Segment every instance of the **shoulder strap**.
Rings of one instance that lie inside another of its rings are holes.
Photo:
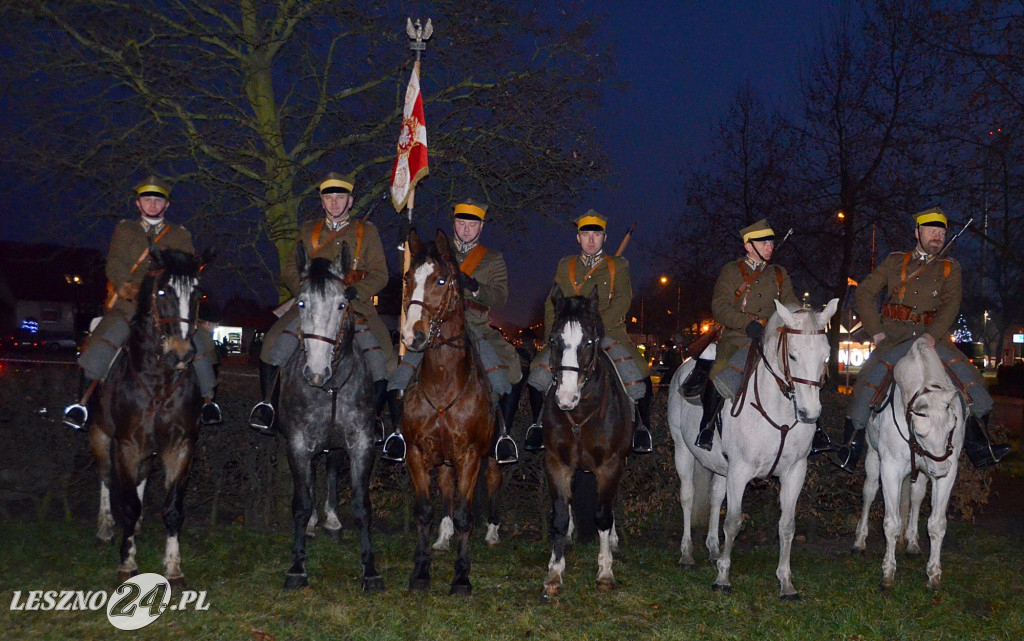
[[[130,269],[129,273],[133,274],[147,258],[149,255],[152,247],[156,246],[160,241],[170,230],[170,224],[167,224],[150,242],[147,236],[147,248],[143,251]]]
[[[489,249],[479,244],[470,251],[460,265],[460,270],[468,276],[472,276],[475,270]]]
[[[777,296],[781,298],[781,291],[784,279],[782,269],[777,265],[773,266],[776,275],[777,285]]]
[[[610,280],[609,301],[612,299],[614,292],[614,288],[616,267],[616,263],[613,256],[607,257]]]
[[[361,253],[361,249],[365,232],[364,228],[364,224],[362,220],[357,220],[355,224],[356,232],[356,244],[355,253],[353,257],[351,269],[356,270],[359,263]]]
[[[943,264],[944,262],[944,280],[948,278],[951,272],[951,261],[948,259],[944,259]]]

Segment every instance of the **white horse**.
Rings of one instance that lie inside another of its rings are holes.
[[[748,482],[757,477],[778,476],[781,484],[780,497],[781,514],[778,527],[780,554],[776,575],[781,586],[780,599],[799,600],[799,594],[793,586],[790,565],[791,544],[795,529],[795,506],[803,484],[816,421],[821,413],[819,394],[830,349],[824,329],[837,308],[838,299],[832,299],[820,313],[802,309],[790,309],[776,301],[776,313],[769,319],[764,332],[763,351],[745,388],[734,403],[726,403],[722,413],[722,435],[716,437],[711,452],[695,446],[702,409],[687,402],[676,391],[693,367],[693,361],[687,361],[676,371],[669,388],[668,419],[675,446],[675,462],[681,485],[680,500],[684,514],[684,531],[681,543],[681,564],[693,565],[690,525],[693,500],[694,459],[715,474],[711,492],[711,515],[706,543],[712,560],[717,560],[718,575],[711,589],[728,593],[731,589],[729,577],[732,547],[742,524],[742,497]],[[724,544],[719,555],[718,524],[723,498],[728,498]]]
[[[930,552],[926,570],[930,590],[941,585],[941,548],[947,525],[946,514],[949,499],[958,471],[958,460],[963,444],[966,415],[961,393],[948,378],[941,359],[925,337],[916,340],[908,353],[897,362],[894,371],[895,386],[890,403],[870,419],[867,436],[869,445],[877,451],[878,463],[872,464],[869,456],[864,492],[865,503],[855,545],[862,545],[867,533],[866,512],[874,496],[880,476],[885,506],[884,529],[886,537],[886,551],[882,566],[883,576],[880,586],[883,591],[889,589],[894,581],[896,540],[901,530],[900,497],[903,480],[913,472],[924,472],[928,477],[919,476],[912,484],[911,511],[907,525],[908,552],[914,552],[911,543],[917,548],[917,521],[928,478],[932,481],[932,508],[928,523]]]

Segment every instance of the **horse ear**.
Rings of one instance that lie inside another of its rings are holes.
[[[350,249],[347,241],[343,241],[341,251],[337,257],[335,258],[334,265],[339,274],[347,274],[351,266],[352,259]]]
[[[595,286],[588,295],[587,298],[588,302],[593,306],[594,310],[598,310],[599,296],[597,287]]]
[[[822,311],[818,315],[819,326],[825,327],[836,312],[839,300],[838,298],[832,298],[826,305]]]
[[[786,325],[792,327],[797,324],[794,314],[782,303],[777,299],[774,300],[777,314],[783,319],[783,321]]]
[[[301,239],[296,242],[294,257],[299,274],[304,274],[307,268],[309,260],[306,251],[305,246]]]
[[[450,241],[444,231],[438,228],[434,242],[439,254],[443,260],[452,260],[452,253]]]
[[[416,232],[415,228],[410,228],[407,241],[409,244],[409,251],[410,255],[414,256],[418,254],[422,247],[422,243],[417,232]]]
[[[563,293],[559,285],[554,284],[549,294],[549,297],[554,305],[556,305],[564,299]]]
[[[163,252],[165,250],[155,250],[150,253],[150,270],[152,271],[160,269],[164,267]]]

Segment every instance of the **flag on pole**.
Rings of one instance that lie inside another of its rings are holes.
[[[390,189],[393,203],[397,212],[405,208],[410,194],[420,179],[428,173],[427,135],[424,112],[419,82],[419,61],[416,61],[408,84],[403,112],[403,118],[397,146],[397,155],[393,166]]]

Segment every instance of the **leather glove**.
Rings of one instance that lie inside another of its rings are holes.
[[[745,328],[745,332],[748,337],[756,341],[762,339],[764,332],[764,327],[757,321],[751,321]]]
[[[474,278],[460,271],[458,274],[458,281],[461,288],[473,293],[479,292],[479,282]]]
[[[352,301],[358,299],[358,292],[354,286],[349,286],[345,288],[345,296],[348,301]]]

